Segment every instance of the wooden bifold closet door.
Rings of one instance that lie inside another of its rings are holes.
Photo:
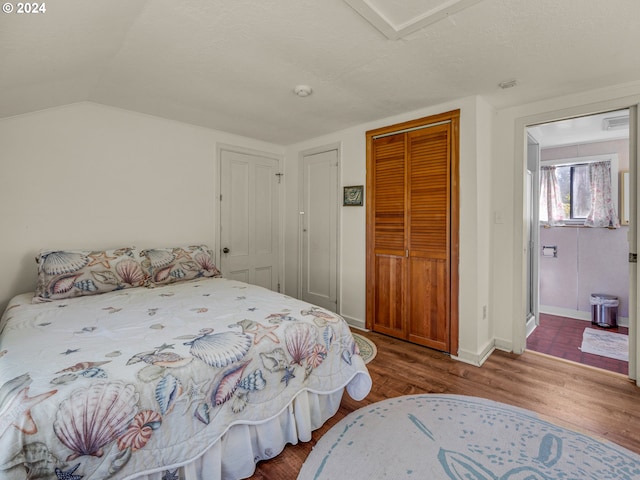
[[[459,110],[367,132],[367,312],[366,327],[372,330],[457,355],[458,237],[458,136]]]

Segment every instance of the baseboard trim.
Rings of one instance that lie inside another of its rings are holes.
[[[341,317],[346,321],[348,325],[354,328],[359,329],[364,331],[368,331],[365,327],[365,321],[351,317],[341,314]]]
[[[563,308],[559,307],[551,306],[540,305],[539,310],[540,313],[559,316],[580,320],[591,321],[591,312],[578,311],[576,310]],[[629,325],[629,318],[627,317],[617,316],[617,323],[619,326],[628,327]]]
[[[502,351],[509,352],[513,352],[513,342],[503,339],[495,338],[497,339],[494,339],[495,348]]]
[[[495,349],[495,344],[492,340],[485,345],[485,346],[479,353],[475,352],[468,351],[463,349],[458,349],[458,356],[451,356],[452,359],[476,366],[481,367]]]

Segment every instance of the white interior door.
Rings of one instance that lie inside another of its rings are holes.
[[[301,299],[332,311],[337,311],[338,293],[337,263],[338,221],[338,149],[303,154],[302,161],[302,213],[301,226],[302,232]]]
[[[639,251],[638,225],[640,224],[640,210],[638,206],[638,189],[640,185],[640,169],[638,163],[638,150],[640,143],[640,135],[639,108],[637,105],[630,108],[629,153],[629,183],[627,191],[629,198],[628,210],[629,214],[629,256],[630,262],[629,267],[629,330],[628,334],[629,340],[629,353],[628,376],[636,381],[636,385],[640,385],[638,370],[640,352],[638,348],[640,344],[640,332],[638,326],[638,318],[640,318],[640,307],[638,303],[640,284],[638,277],[637,255]]]
[[[220,153],[221,166],[220,185],[220,267],[224,277],[262,286],[271,290],[279,291],[279,207],[278,203],[279,163],[277,159],[255,154],[223,149]]]

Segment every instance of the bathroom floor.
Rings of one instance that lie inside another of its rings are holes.
[[[527,339],[527,349],[533,351],[575,362],[623,374],[628,374],[628,362],[586,353],[583,353],[580,349],[584,328],[599,328],[584,320],[579,320],[547,314],[540,314],[540,324]],[[628,334],[628,328],[623,327],[605,329],[613,332]]]

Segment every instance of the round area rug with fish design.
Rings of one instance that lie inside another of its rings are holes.
[[[469,396],[424,394],[397,397],[369,405],[349,414],[322,436],[301,469],[298,480],[315,480],[339,478],[461,480],[549,480],[554,479],[599,480],[607,479],[630,480],[640,478],[640,456],[615,444],[564,428],[541,419],[536,413],[490,400]]]

